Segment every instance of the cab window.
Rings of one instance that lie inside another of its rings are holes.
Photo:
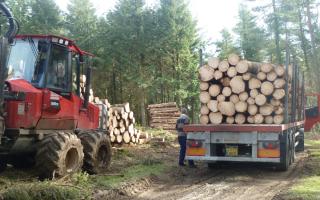
[[[68,55],[69,51],[64,47],[56,45],[53,45],[52,48],[51,53],[51,57],[49,61],[47,72],[47,87],[54,90],[59,91],[71,91],[70,83],[69,78],[70,69],[68,67]]]

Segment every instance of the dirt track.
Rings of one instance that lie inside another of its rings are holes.
[[[209,169],[203,164],[199,164],[197,169],[193,169],[185,168],[176,170],[171,173],[156,179],[152,181],[151,185],[143,192],[129,198],[129,199],[162,200],[178,200],[182,199],[191,200],[205,199],[246,200],[254,199],[267,200],[276,199],[276,196],[280,191],[285,190],[298,178],[307,158],[307,153],[301,153],[297,155],[296,161],[287,172],[279,172],[275,171],[270,167],[266,167],[262,165],[252,164],[230,164],[218,167],[214,169]],[[128,197],[124,197],[126,200]]]

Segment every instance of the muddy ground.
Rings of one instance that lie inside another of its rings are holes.
[[[105,191],[98,190],[94,197],[97,199],[114,199],[114,198],[126,200],[132,199],[149,200],[178,200],[182,199],[191,200],[205,199],[246,200],[255,199],[264,200],[279,199],[278,194],[286,190],[300,178],[302,169],[308,158],[307,152],[296,154],[296,161],[287,172],[278,172],[271,166],[263,164],[241,163],[231,163],[218,165],[209,169],[205,163],[197,163],[197,168],[193,169],[186,167],[177,167],[178,147],[172,144],[154,147],[148,150],[144,149],[135,148],[130,151],[139,157],[147,156],[153,156],[153,159],[159,159],[168,166],[166,172],[159,175],[141,179],[130,183],[126,183],[117,189]]]

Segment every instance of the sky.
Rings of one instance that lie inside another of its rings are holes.
[[[220,32],[223,28],[227,28],[230,30],[235,26],[237,18],[238,8],[239,4],[244,0],[189,0],[190,11],[198,23],[198,27],[199,31],[201,37],[212,42],[218,40],[220,37]],[[111,9],[113,9],[117,0],[91,0],[91,1],[96,9],[98,15],[102,15],[102,14],[107,12]],[[68,0],[55,0],[62,10],[66,11]],[[151,5],[154,4],[155,0],[146,0],[147,4]]]

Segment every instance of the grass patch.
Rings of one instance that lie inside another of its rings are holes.
[[[291,199],[315,200],[316,200],[320,199],[320,144],[320,140],[305,140],[305,144],[307,149],[308,150],[310,155],[309,159],[306,164],[304,171],[303,170],[304,175],[302,179],[290,189],[287,193],[282,196],[282,199],[288,200]]]
[[[93,177],[91,181],[95,183],[97,187],[110,188],[114,188],[120,185],[121,183],[129,181],[137,180],[141,178],[147,177],[151,175],[158,175],[164,172],[167,168],[164,164],[159,161],[157,161],[149,159],[145,159],[138,164],[133,166],[128,167],[124,167],[119,174],[112,175],[100,176]]]
[[[139,127],[141,128],[137,128],[143,131],[144,132],[149,134],[149,137],[154,137],[163,138],[166,140],[164,141],[173,142],[177,139],[177,134],[174,132],[167,131],[162,129],[158,129],[143,127]]]
[[[77,188],[73,186],[59,185],[52,182],[41,182],[43,183],[24,184],[16,185],[13,187],[8,189],[2,194],[3,198],[3,200],[40,200],[38,199],[45,200],[63,200],[67,199],[70,200],[89,199],[89,197],[81,188]]]

